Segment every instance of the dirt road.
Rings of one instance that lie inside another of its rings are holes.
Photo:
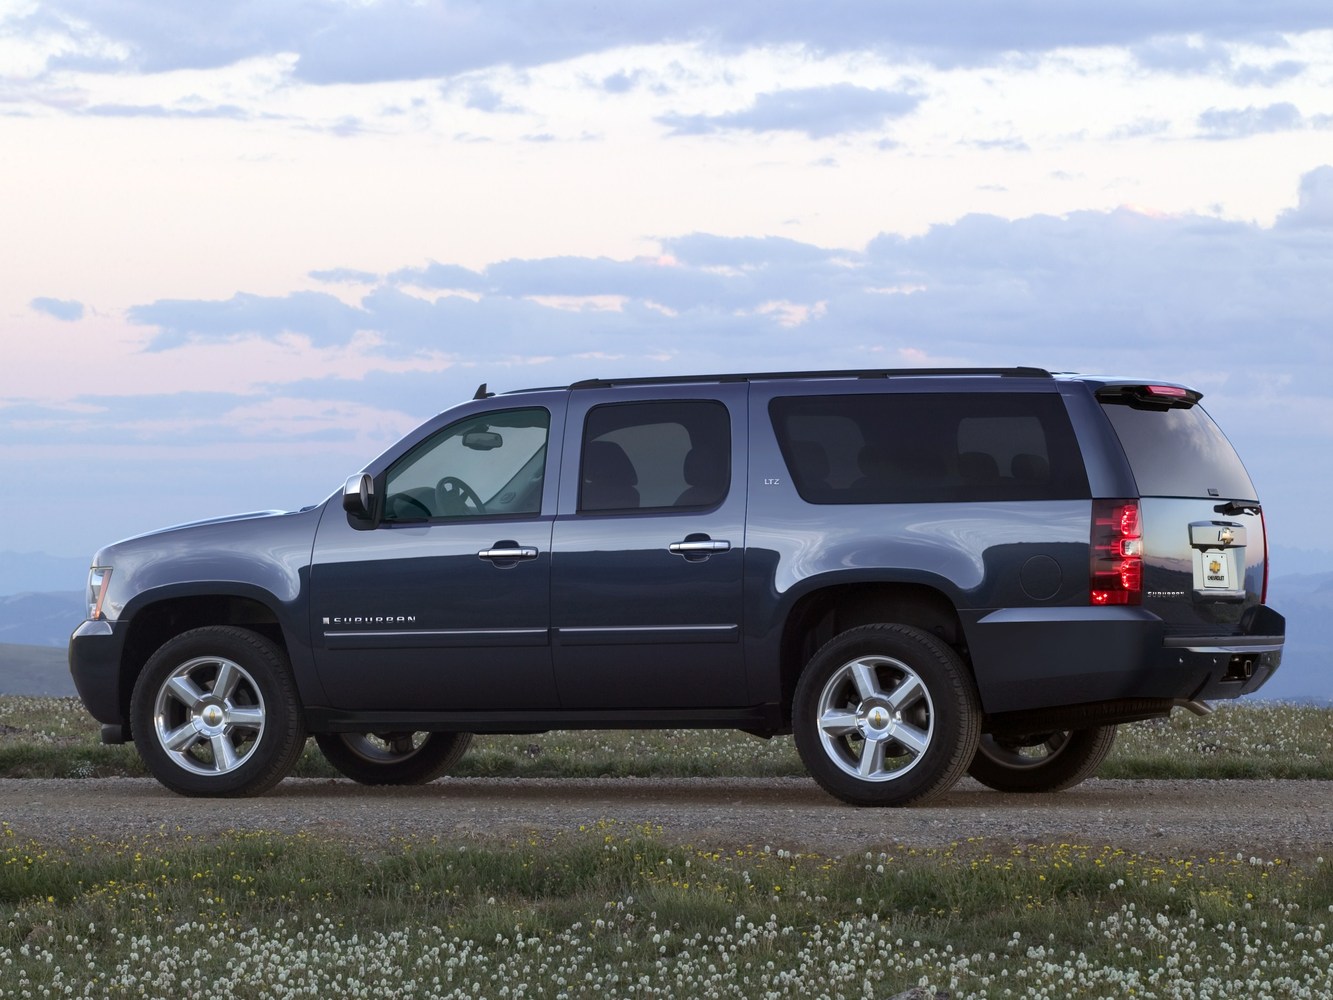
[[[163,833],[209,834],[230,830],[307,831],[372,846],[396,835],[439,836],[446,839],[508,837],[528,831],[551,834],[608,819],[632,826],[646,823],[672,841],[717,847],[751,845],[842,854],[897,845],[936,846],[980,836],[992,844],[1075,843],[1159,852],[1291,859],[1333,855],[1333,782],[1281,781],[1091,781],[1064,793],[1038,796],[1000,795],[967,780],[931,806],[896,810],[862,810],[837,803],[807,779],[444,779],[425,786],[399,789],[367,788],[348,781],[289,779],[265,797],[239,800],[187,799],[168,792],[148,778],[0,780],[0,818],[19,836],[45,838],[92,834],[113,838]]]

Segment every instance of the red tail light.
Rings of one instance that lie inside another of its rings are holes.
[[[1138,502],[1133,500],[1094,500],[1090,544],[1090,604],[1095,605],[1140,605],[1142,596],[1142,532]]]
[[[1261,531],[1264,547],[1264,564],[1260,604],[1266,604],[1266,599],[1269,577],[1269,569],[1271,562],[1271,553],[1268,546],[1266,530],[1266,522],[1261,508],[1259,512]]]

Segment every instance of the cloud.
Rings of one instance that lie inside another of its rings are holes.
[[[785,90],[756,95],[753,105],[744,110],[713,115],[699,114],[692,115],[668,114],[657,119],[670,127],[672,135],[698,135],[729,131],[799,131],[816,140],[842,134],[882,129],[888,121],[910,114],[921,102],[920,96],[907,90],[896,91],[866,88],[846,83],[822,87]]]
[[[1308,229],[1333,229],[1333,166],[1322,166],[1302,176],[1297,207],[1282,213],[1275,224],[1282,228]]]
[[[224,301],[163,300],[130,308],[127,316],[132,322],[157,328],[158,332],[149,345],[149,350],[165,350],[197,340],[229,339],[248,334],[273,338],[293,334],[307,336],[315,347],[348,342],[358,328],[359,311],[330,295],[319,292],[294,292],[282,297],[266,297],[241,292]]]
[[[598,83],[599,88],[608,93],[615,94],[621,94],[626,93],[634,89],[644,77],[643,71],[639,70],[631,72],[622,70],[602,78]]]
[[[1267,65],[1237,62],[1230,47],[1215,37],[1202,37],[1195,35],[1172,35],[1152,38],[1131,48],[1131,55],[1139,65],[1149,70],[1180,75],[1218,75],[1237,85],[1270,87],[1301,75],[1308,67],[1307,63],[1296,60],[1280,60]]]
[[[1333,345],[1326,336],[1333,314],[1325,283],[1333,264],[1333,243],[1311,231],[1333,223],[1333,165],[1305,175],[1297,204],[1272,227],[1199,216],[1149,216],[1124,209],[1016,219],[973,214],[913,237],[882,235],[863,248],[825,248],[787,239],[688,234],[662,241],[660,255],[629,260],[571,257],[503,260],[478,271],[438,263],[395,271],[351,304],[314,291],[262,297],[241,293],[225,301],[161,301],[132,309],[133,321],[157,327],[151,346],[159,352],[196,341],[229,342],[245,335],[284,343],[295,334],[308,339],[312,349],[343,349],[356,338],[384,360],[447,357],[454,372],[542,371],[518,384],[586,376],[591,357],[601,373],[615,354],[620,372],[742,368],[883,366],[903,357],[946,357],[982,363],[1121,370],[1130,351],[1133,367],[1165,377],[1193,371],[1201,356],[1259,371],[1285,370],[1309,391],[1333,381]]]
[[[57,299],[46,297],[38,297],[31,300],[30,307],[37,311],[63,321],[73,322],[83,318],[85,311],[84,305],[78,301]]]
[[[217,119],[248,120],[252,117],[250,113],[235,105],[223,105],[200,107],[171,107],[156,105],[100,104],[86,107],[80,112],[86,116],[116,118],[198,119]]]
[[[1244,138],[1252,135],[1293,130],[1304,127],[1306,123],[1298,108],[1289,102],[1280,102],[1261,107],[1251,106],[1241,109],[1225,109],[1211,108],[1198,115],[1198,124],[1205,137],[1216,139]]]
[[[1247,41],[1268,46],[1279,35],[1328,28],[1327,11],[1302,0],[1180,0],[1131,0],[1105,9],[1043,0],[981,5],[964,0],[910,0],[888,5],[876,0],[826,0],[821,4],[744,0],[720,5],[709,0],[642,0],[610,14],[602,0],[567,0],[558,5],[529,0],[498,4],[475,0],[381,0],[364,3],[318,0],[271,3],[266,0],[215,0],[203,6],[98,0],[49,0],[34,13],[9,15],[8,22],[28,34],[39,30],[64,38],[49,66],[153,72],[185,68],[217,68],[255,56],[294,52],[298,77],[320,84],[448,77],[492,66],[530,67],[625,47],[663,43],[696,43],[723,49],[801,45],[821,53],[872,51],[943,65],[987,63],[1011,52],[1042,52],[1065,47],[1146,46],[1147,59],[1181,59],[1154,39],[1197,35],[1204,50],[1217,41]]]

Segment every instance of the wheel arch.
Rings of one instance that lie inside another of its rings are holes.
[[[291,652],[286,633],[279,614],[262,593],[251,593],[247,587],[244,591],[179,591],[148,593],[125,610],[129,621],[119,666],[118,695],[123,719],[129,720],[131,696],[137,679],[151,655],[166,642],[175,636],[199,627],[222,625],[242,627],[261,635],[273,642],[291,660]]]
[[[849,582],[828,585],[807,593],[798,599],[785,619],[781,643],[780,662],[782,718],[790,726],[795,688],[805,666],[816,651],[837,634],[862,625],[881,623],[893,623],[913,626],[939,638],[957,652],[971,675],[972,667],[966,651],[961,619],[953,602],[943,591],[927,584],[908,582]]]

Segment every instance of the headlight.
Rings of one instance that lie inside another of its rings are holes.
[[[113,569],[107,566],[95,566],[90,569],[88,584],[88,592],[89,620],[100,620],[103,616],[102,607]]]

